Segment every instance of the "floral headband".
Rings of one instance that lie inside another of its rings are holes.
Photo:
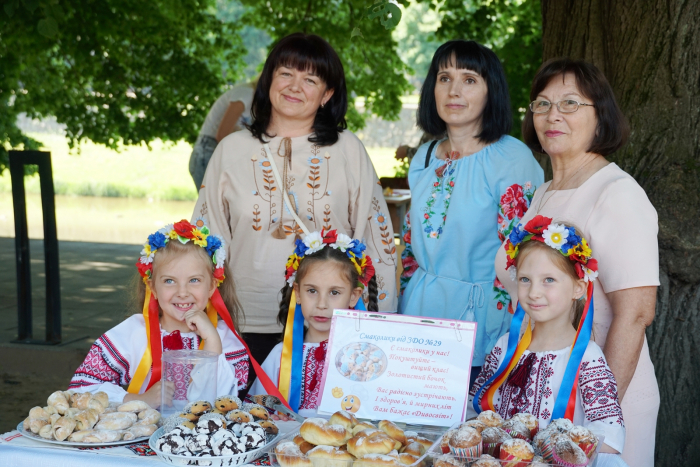
[[[588,282],[592,282],[598,275],[598,261],[592,257],[592,251],[583,237],[577,235],[574,228],[566,225],[553,223],[551,218],[537,215],[523,227],[522,223],[513,228],[505,244],[507,259],[506,269],[510,270],[512,277],[516,269],[516,258],[519,252],[519,244],[532,240],[543,242],[574,262],[578,277]]]
[[[286,265],[285,278],[288,284],[292,286],[295,280],[297,271],[302,260],[308,255],[312,254],[321,250],[327,245],[335,249],[338,249],[345,253],[357,270],[359,277],[358,285],[363,288],[367,287],[369,282],[375,273],[371,258],[365,252],[367,246],[360,241],[352,239],[348,236],[342,233],[338,234],[336,229],[326,232],[323,230],[320,232],[312,232],[307,235],[301,240],[296,240],[294,253],[289,257]]]
[[[185,245],[191,240],[197,245],[205,249],[215,266],[214,277],[217,281],[217,287],[224,281],[224,264],[226,257],[224,241],[218,236],[211,234],[204,219],[198,218],[193,226],[186,219],[174,224],[169,224],[148,236],[148,241],[141,252],[141,256],[136,265],[144,281],[151,279],[153,267],[153,260],[157,250],[164,248],[171,239],[176,239]]]

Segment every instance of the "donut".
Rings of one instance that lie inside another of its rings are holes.
[[[379,429],[387,434],[393,439],[401,443],[402,445],[406,445],[406,437],[404,431],[391,421],[385,420],[381,420],[378,424]]]
[[[345,429],[351,431],[358,424],[358,420],[349,412],[342,410],[334,413],[330,418],[329,423],[332,424],[342,425]]]
[[[343,426],[330,424],[325,419],[319,418],[309,418],[303,422],[299,430],[301,436],[308,442],[315,445],[341,446],[347,443],[352,434],[346,430]]]
[[[364,432],[359,433],[347,442],[348,452],[358,458],[371,454],[379,454],[386,455],[395,449],[396,441],[384,432],[378,431],[368,435]]]

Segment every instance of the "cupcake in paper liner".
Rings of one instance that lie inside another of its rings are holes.
[[[451,438],[457,431],[457,429],[450,429],[443,434],[440,447],[441,447],[441,452],[444,454],[448,454],[452,451],[450,451],[449,442]]]
[[[530,437],[532,440],[539,430],[539,422],[537,418],[533,415],[528,413],[518,413],[512,416],[510,420],[516,420],[524,424],[530,431]]]
[[[584,452],[589,459],[591,459],[595,452],[598,445],[598,438],[593,432],[586,428],[581,426],[575,426],[568,434],[572,441],[578,445]]]
[[[529,467],[550,467],[551,464],[547,463],[541,456],[535,455],[533,458]]]
[[[521,439],[510,439],[503,442],[500,449],[499,458],[503,467],[528,467],[535,454],[533,447],[526,441]]]
[[[501,467],[501,463],[495,458],[490,455],[486,454],[482,454],[477,461],[470,466],[473,467]]]
[[[518,420],[514,419],[509,419],[502,424],[500,428],[509,434],[513,438],[522,439],[529,442],[531,441],[531,431],[525,424]]]
[[[565,437],[561,437],[556,441],[553,454],[553,462],[559,467],[583,467],[587,465],[589,460],[583,450],[575,443],[571,440]]]
[[[475,428],[468,426],[463,426],[453,434],[448,443],[451,453],[462,458],[478,458],[482,453],[482,437]]]
[[[488,427],[481,432],[482,438],[483,452],[497,458],[499,456],[501,444],[508,439],[513,438],[505,431],[498,427]]]
[[[559,431],[556,427],[548,426],[547,428],[539,432],[534,438],[532,443],[536,453],[543,457],[548,463],[553,463],[553,453],[556,440],[562,437],[568,437]]]

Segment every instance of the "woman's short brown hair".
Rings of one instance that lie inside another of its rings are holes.
[[[594,65],[582,60],[574,60],[567,58],[557,58],[545,62],[538,70],[533,80],[530,95],[530,102],[534,101],[553,79],[561,76],[562,81],[567,73],[574,75],[577,86],[581,94],[593,102],[597,120],[596,133],[588,152],[608,156],[624,146],[629,135],[629,126],[615,99],[612,88],[602,72]],[[524,141],[533,152],[544,153],[534,126],[533,114],[528,106],[522,126],[522,133]]]

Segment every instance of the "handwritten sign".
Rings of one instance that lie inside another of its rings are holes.
[[[322,414],[331,414],[341,409],[352,412],[359,418],[392,420],[415,424],[448,426],[465,419],[476,330],[476,323],[441,319],[349,310],[334,310],[318,411]]]

